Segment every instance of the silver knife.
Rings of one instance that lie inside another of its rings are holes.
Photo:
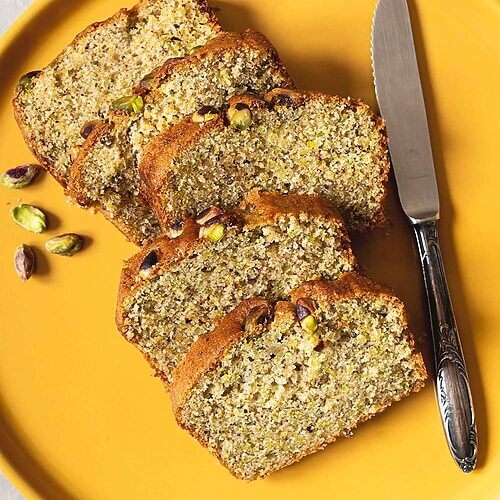
[[[389,149],[397,183],[400,202],[415,233],[419,252],[428,302],[434,350],[436,394],[442,422],[448,445],[453,458],[462,471],[469,472],[475,468],[477,452],[477,435],[473,405],[466,367],[445,275],[438,238],[439,198],[425,108],[407,4],[405,0],[380,0],[377,5],[373,22],[372,41],[372,61],[377,99],[381,113],[386,122],[389,139]]]

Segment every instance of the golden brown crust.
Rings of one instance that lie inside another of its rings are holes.
[[[177,261],[182,259],[203,242],[199,235],[200,226],[192,219],[187,219],[184,224],[183,232],[178,238],[171,238],[166,235],[161,236],[141,249],[142,250],[126,261],[122,270],[117,301],[116,322],[119,330],[123,333],[123,317],[124,311],[123,306],[124,300],[142,283],[136,281],[140,267],[145,258],[152,252],[156,253],[158,259],[158,263],[151,272],[151,275],[158,273],[163,269]]]
[[[203,446],[208,447],[205,436],[199,434],[186,422],[182,419],[182,409],[192,389],[205,374],[212,370],[229,349],[250,333],[244,331],[245,318],[252,308],[261,305],[272,306],[269,302],[255,297],[241,303],[226,316],[215,330],[205,335],[193,344],[183,360],[174,371],[173,380],[169,388],[174,413],[178,424],[192,434]],[[306,296],[331,303],[343,299],[362,296],[369,297],[384,296],[404,307],[400,300],[392,294],[391,289],[357,273],[345,273],[336,281],[308,281],[292,292],[293,300]],[[322,449],[348,431],[352,430],[360,424],[413,392],[418,392],[424,385],[427,374],[421,354],[416,351],[411,333],[406,329],[406,334],[413,352],[413,357],[416,364],[419,380],[406,392],[381,405],[374,414],[364,416],[350,428],[325,438],[322,443],[294,455],[268,472],[266,476],[275,471],[298,461],[306,456]],[[275,307],[274,321],[280,321],[295,314],[292,302],[278,302]],[[209,450],[236,478],[247,479],[238,475],[220,455],[216,449]]]
[[[225,352],[241,339],[248,335],[244,330],[245,319],[250,311],[257,306],[270,306],[267,300],[260,298],[251,298],[240,303],[236,308],[223,318],[215,330],[208,334],[203,336],[192,345],[182,362],[176,368],[173,373],[174,381],[171,387],[170,394],[173,407],[176,415],[184,403],[193,386],[197,383],[201,376],[206,373],[224,356]]]
[[[299,299],[303,297],[313,298],[319,302],[333,303],[340,299],[345,299],[361,297],[363,298],[384,297],[400,308],[403,314],[405,333],[411,348],[415,361],[419,367],[419,375],[424,379],[428,376],[422,356],[415,348],[415,341],[412,333],[408,328],[408,318],[406,309],[401,301],[390,287],[376,282],[365,276],[357,273],[349,272],[341,275],[337,280],[333,281],[314,280],[305,282],[290,293],[291,298],[294,303]]]
[[[241,33],[224,32],[209,41],[203,46],[190,55],[180,58],[170,58],[161,66],[154,71],[155,75],[147,86],[139,86],[134,89],[134,93],[142,96],[146,105],[158,99],[162,99],[163,95],[158,87],[167,81],[176,72],[188,66],[200,65],[205,59],[224,52],[236,52],[241,51],[243,47],[247,47],[269,53],[275,71],[281,73],[284,85],[293,87],[293,83],[282,63],[276,50],[264,35],[251,29]],[[118,110],[109,113],[106,119],[99,122],[84,143],[70,170],[69,187],[70,194],[82,206],[94,205],[100,209],[99,203],[88,199],[85,193],[85,183],[83,174],[87,157],[103,137],[112,130],[114,124],[121,124],[132,123],[135,118],[128,115],[126,111]]]
[[[75,47],[80,41],[100,28],[104,26],[111,25],[121,18],[129,19],[132,25],[134,19],[144,5],[150,3],[152,0],[140,0],[138,3],[129,9],[122,8],[110,17],[102,21],[93,23],[77,34],[70,44],[61,51],[40,73],[42,75],[47,68],[57,62],[62,56],[68,47]],[[37,146],[30,136],[30,128],[23,118],[22,110],[19,101],[19,93],[16,88],[16,93],[12,102],[14,111],[14,115],[26,144],[30,150],[40,163],[44,169],[48,171],[64,188],[67,184],[67,179],[54,169],[50,161],[39,152]],[[213,9],[209,7],[207,0],[195,0],[199,4],[201,12],[207,13],[214,29],[221,30]]]
[[[254,187],[247,195],[236,210],[239,213],[244,214],[245,225],[250,227],[275,222],[278,217],[285,215],[298,216],[301,214],[306,214],[311,217],[316,217],[336,221],[343,226],[344,222],[342,217],[331,201],[324,197],[316,195],[298,195],[290,194],[286,195],[275,192],[264,192]],[[348,239],[347,233],[345,236]]]
[[[163,228],[167,227],[172,221],[172,216],[166,208],[162,188],[168,183],[172,161],[201,137],[225,126],[225,119],[222,115],[217,118],[203,125],[192,122],[191,117],[187,117],[180,122],[156,137],[145,150],[139,169],[141,180],[141,192],[150,205]],[[353,99],[330,95],[322,92],[278,88],[271,91],[261,98],[253,94],[246,94],[235,96],[228,101],[228,106],[233,106],[239,103],[244,103],[253,111],[267,107],[282,106],[296,107],[303,105],[307,100],[322,99],[327,99],[335,103],[342,103],[354,109],[360,109],[371,119],[380,135],[380,149],[376,160],[381,169],[378,176],[381,180],[384,189],[379,201],[383,208],[387,193],[387,182],[390,165],[387,146],[387,136],[383,119],[372,113],[368,106],[361,101]],[[370,226],[361,229],[370,229],[383,226],[386,222],[385,214],[382,208]]]
[[[284,195],[276,193],[265,193],[253,189],[239,207],[226,213],[225,218],[243,226],[252,227],[274,223],[279,216],[297,216],[304,214],[338,224],[342,248],[347,252],[352,266],[356,265],[354,256],[350,248],[350,240],[340,215],[331,202],[326,199],[313,195]],[[123,308],[124,301],[135,292],[136,288],[141,286],[141,281],[137,281],[140,266],[148,254],[153,251],[157,254],[158,263],[151,271],[151,277],[157,274],[161,274],[165,268],[185,258],[196,248],[200,245],[205,244],[206,240],[199,237],[200,226],[191,218],[185,221],[182,234],[176,238],[171,238],[167,235],[163,235],[147,245],[125,263],[121,276],[117,304],[116,322],[120,331],[125,336],[123,316],[125,312]]]

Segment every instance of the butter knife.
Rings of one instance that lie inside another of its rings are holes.
[[[408,218],[416,237],[428,302],[434,352],[435,368],[434,380],[438,405],[445,434],[450,451],[455,461],[463,472],[470,472],[475,468],[477,452],[477,435],[473,405],[466,367],[445,274],[438,238],[439,198],[425,108],[412,33],[408,7],[405,0],[379,0],[375,11],[372,34],[372,61],[376,94],[381,114],[386,122],[389,139],[389,149],[402,207]]]

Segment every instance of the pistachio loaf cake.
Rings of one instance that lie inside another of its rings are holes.
[[[139,179],[138,166],[144,146],[161,131],[185,116],[195,112],[194,119],[202,124],[213,116],[213,107],[221,107],[232,95],[250,91],[264,93],[278,86],[289,87],[292,83],[275,50],[267,39],[259,33],[249,30],[241,34],[223,33],[209,41],[206,45],[185,58],[170,60],[151,75],[134,91],[135,98],[142,100],[141,108],[136,112],[126,109],[113,111],[106,119],[89,125],[89,135],[71,169],[70,178],[70,192],[80,205],[97,207],[131,240],[141,245],[156,235],[151,229],[158,226],[151,210],[139,195]]]
[[[105,21],[93,24],[80,33],[44,70],[31,72],[21,78],[14,101],[15,115],[28,146],[43,165],[61,184],[66,185],[69,167],[84,139],[87,122],[104,117],[111,107],[121,107],[126,104],[131,88],[155,68],[171,57],[183,56],[218,34],[221,30],[216,19],[205,0],[143,0],[130,10],[122,9]],[[133,105],[140,108],[140,102],[138,98]]]
[[[287,296],[290,290],[306,280],[320,278],[333,279],[343,272],[353,270],[355,263],[348,237],[341,218],[328,200],[315,196],[283,195],[253,191],[238,208],[226,213],[214,206],[204,211],[195,219],[190,219],[171,228],[170,235],[161,237],[150,244],[126,263],[122,273],[117,310],[117,325],[124,337],[139,348],[162,379],[170,383],[172,371],[183,357],[192,343],[203,334],[211,331],[221,316],[229,311],[240,301],[256,295],[261,295],[272,300]]]
[[[415,351],[412,335],[408,330],[404,306],[388,289],[354,273],[347,273],[336,281],[318,281],[305,283],[292,292],[292,302],[278,302],[275,307],[267,300],[255,298],[244,301],[225,317],[216,329],[194,343],[174,373],[170,389],[173,407],[178,423],[210,450],[238,478],[252,480],[264,476],[324,447],[338,437],[350,434],[355,427],[404,397],[421,389],[427,375],[421,355]]]
[[[237,96],[231,99],[227,110],[222,110],[207,123],[197,123],[194,117],[185,119],[167,133],[160,134],[146,149],[140,168],[144,193],[164,228],[174,221],[196,213],[204,207],[213,204],[226,208],[236,204],[252,188],[272,189],[284,193],[319,194],[332,200],[344,217],[349,228],[360,230],[381,226],[384,222],[384,203],[389,166],[386,135],[383,120],[375,115],[360,101],[306,91],[275,89],[262,98],[252,95]]]

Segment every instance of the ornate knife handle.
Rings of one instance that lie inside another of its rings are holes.
[[[473,405],[467,372],[447,283],[439,245],[437,219],[413,223],[419,251],[428,301],[435,358],[435,385],[441,418],[450,451],[455,461],[463,472],[470,472],[475,468],[477,451],[477,435]]]

